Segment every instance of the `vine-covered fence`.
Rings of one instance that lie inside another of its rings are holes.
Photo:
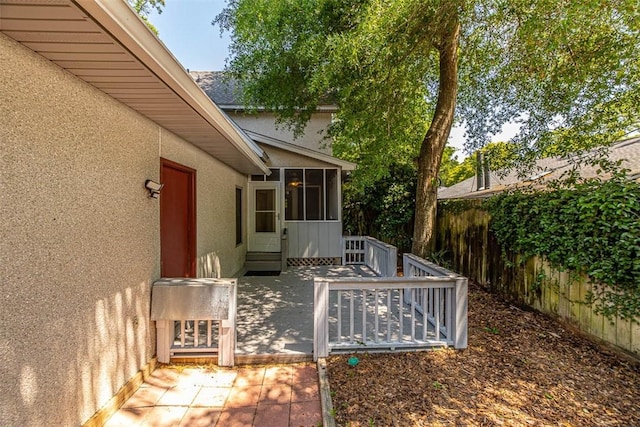
[[[439,206],[437,230],[437,252],[451,263],[451,269],[486,287],[507,297],[568,322],[587,334],[603,340],[640,357],[640,325],[631,320],[618,317],[608,318],[599,313],[590,305],[583,303],[594,287],[586,276],[556,269],[540,257],[529,257],[525,260],[523,255],[503,251],[490,227],[491,216],[488,211],[481,207],[482,202],[478,200],[449,202],[447,206]]]

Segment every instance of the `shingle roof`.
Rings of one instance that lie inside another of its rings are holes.
[[[518,171],[512,170],[505,174],[499,172],[491,172],[491,183],[489,188],[484,190],[476,190],[476,176],[472,177],[455,185],[438,190],[438,199],[475,198],[484,198],[502,192],[508,188],[531,185],[543,186],[550,181],[558,178],[564,173],[571,169],[572,163],[569,158],[552,157],[539,160],[530,175],[524,179],[518,175]],[[612,161],[622,160],[622,167],[630,169],[629,176],[633,179],[640,179],[640,136],[615,143],[610,147],[608,159]],[[580,175],[584,178],[591,178],[597,175],[597,166],[585,165],[580,168]]]
[[[191,71],[190,74],[195,81],[214,102],[222,108],[233,106],[242,106],[241,95],[241,88],[237,81],[227,77],[226,73],[222,71]]]
[[[242,99],[242,88],[240,83],[236,80],[231,78],[223,71],[190,71],[190,74],[193,79],[204,91],[220,108],[228,110],[243,110],[245,106]],[[316,109],[317,111],[336,112],[336,106],[325,100]]]

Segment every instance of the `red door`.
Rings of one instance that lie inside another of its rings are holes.
[[[195,170],[161,158],[161,181],[164,185],[160,197],[161,259],[161,277],[195,277],[195,217]]]

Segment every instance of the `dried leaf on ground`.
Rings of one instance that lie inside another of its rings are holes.
[[[640,426],[640,370],[637,366],[564,328],[561,324],[541,314],[522,310],[470,283],[469,304],[469,348],[463,351],[447,349],[424,352],[385,354],[357,354],[361,362],[352,368],[347,362],[350,355],[331,356],[328,361],[330,383],[337,424],[344,426],[498,426]]]

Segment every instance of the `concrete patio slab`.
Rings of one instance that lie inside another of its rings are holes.
[[[376,275],[366,267],[355,265],[343,266],[291,267],[277,276],[243,276],[238,279],[237,338],[237,346],[236,355],[311,355],[313,346],[313,277],[371,277]]]

